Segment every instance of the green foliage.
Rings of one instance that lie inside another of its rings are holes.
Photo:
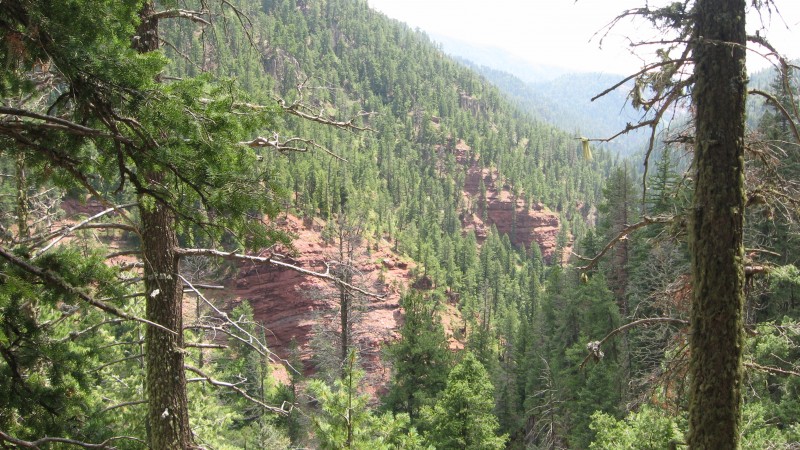
[[[427,427],[426,439],[438,448],[447,449],[503,449],[507,436],[497,436],[496,431],[498,427],[497,418],[493,415],[494,403],[493,387],[485,369],[472,353],[466,351],[461,362],[454,367],[448,376],[446,388],[433,407],[424,407],[422,414]]]
[[[113,361],[133,346],[108,348],[126,328],[117,322],[105,320],[98,311],[86,308],[82,301],[71,294],[43,285],[34,277],[3,259],[0,263],[0,349],[0,428],[16,437],[32,439],[47,435],[81,438],[109,435],[99,426],[106,418],[94,416],[105,402],[97,390],[107,361]],[[115,284],[116,270],[106,265],[100,254],[79,252],[75,249],[67,248],[51,252],[35,261],[40,267],[59,277],[71,286],[94,295],[121,295],[120,288]]]
[[[595,450],[662,450],[683,441],[683,434],[686,427],[686,416],[674,417],[655,407],[645,405],[637,412],[631,412],[623,420],[619,420],[608,414],[598,411],[592,415],[591,429],[596,433],[596,438],[588,448]]]
[[[421,294],[413,292],[404,297],[400,304],[405,310],[404,322],[400,332],[401,339],[387,348],[387,355],[392,364],[393,370],[392,381],[385,402],[387,407],[396,412],[406,412],[413,421],[418,418],[420,409],[425,405],[430,405],[440,391],[444,389],[447,379],[451,357],[443,327],[431,298],[426,298]]]
[[[25,164],[82,198],[88,186],[110,199],[128,201],[139,193],[146,209],[157,198],[170,204],[177,214],[182,245],[218,244],[229,249],[260,249],[288,238],[260,221],[284,211],[335,221],[337,211],[356,210],[363,213],[365,241],[387,240],[416,262],[437,288],[428,301],[461,305],[465,327],[453,331],[477,352],[478,365],[469,355],[444,383],[449,361],[442,325],[433,319],[435,307],[410,299],[404,339],[388,352],[396,361],[391,407],[410,416],[368,412],[352,383],[327,386],[312,382],[322,409],[315,426],[321,443],[330,447],[342,446],[342,412],[352,413],[352,446],[421,447],[414,428],[422,404],[432,413],[426,424],[442,449],[454,441],[446,418],[463,393],[481,416],[466,418],[476,447],[500,448],[491,381],[497,383],[504,432],[523,434],[531,400],[541,391],[542,357],[553,362],[552,376],[580,388],[582,418],[596,397],[567,363],[566,348],[572,346],[569,363],[579,358],[581,347],[615,320],[599,278],[582,291],[569,286],[573,280],[558,269],[552,271],[547,295],[542,287],[545,265],[538,246],[520,250],[494,229],[479,248],[475,232],[461,233],[466,173],[470,164],[498,170],[498,184],[507,186],[528,208],[540,202],[563,214],[559,245],[564,250],[582,221],[574,204],[597,205],[601,184],[615,162],[603,151],[596,152],[592,161],[581,161],[572,135],[528,118],[476,74],[443,56],[426,36],[370,10],[364,1],[336,0],[303,4],[290,0],[231,2],[253,22],[242,28],[231,9],[211,6],[216,23],[202,34],[178,20],[162,22],[161,35],[175,47],[140,55],[129,49],[141,2],[89,2],[73,0],[55,8],[49,1],[1,2],[0,29],[5,44],[0,51],[0,95],[11,100],[38,89],[33,76],[40,62],[50,62],[69,95],[38,90],[46,104],[24,106],[103,131],[92,137],[41,128],[33,148],[2,137],[4,165],[24,152]],[[9,287],[4,319],[39,347],[28,364],[46,375],[32,378],[70,410],[81,410],[82,437],[97,442],[116,433],[145,438],[141,403],[103,409],[141,399],[140,328],[129,323],[99,325],[97,355],[87,335],[67,346],[54,344],[65,334],[26,323],[22,298],[43,298],[41,310],[54,315],[59,301],[75,303],[61,291],[40,287],[20,274],[4,278]],[[199,442],[216,448],[285,446],[284,425],[236,395],[193,382],[190,387],[192,418]],[[250,396],[269,403],[291,395],[274,385],[262,356],[232,340],[227,351],[212,356],[191,348],[186,361],[206,361],[202,369],[214,378],[239,383]],[[79,259],[61,261],[47,257],[40,260],[75,285],[113,299],[129,293],[111,281],[115,272],[102,273],[100,262],[71,273]],[[361,110],[374,112],[363,121],[378,133],[343,133],[280,113],[273,103],[275,96],[309,105],[311,112],[346,120]],[[321,152],[277,154],[238,144],[257,136],[305,136],[348,160],[344,164]],[[38,413],[16,413],[5,429],[32,438],[48,433],[73,436],[64,414],[48,429]],[[81,315],[85,327],[101,323],[106,318],[95,311]],[[74,364],[81,356],[104,369],[90,373]],[[559,413],[567,436],[571,405]],[[140,301],[119,304],[142,315]],[[601,372],[595,370],[605,387],[613,371]],[[549,330],[569,339],[569,345],[558,344]],[[573,401],[562,391],[559,401]]]
[[[411,426],[409,417],[405,414],[393,415],[387,412],[381,415],[374,414],[367,406],[369,397],[358,390],[363,374],[356,366],[354,350],[348,360],[344,377],[336,380],[333,387],[320,380],[310,380],[309,391],[319,404],[320,410],[313,418],[314,431],[320,448],[333,450],[346,448],[391,450],[396,449],[424,449],[422,439]]]

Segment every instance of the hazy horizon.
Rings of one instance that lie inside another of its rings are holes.
[[[500,49],[524,62],[559,67],[575,72],[631,73],[638,70],[654,49],[630,48],[630,39],[649,40],[662,37],[643,21],[623,20],[609,31],[606,27],[622,10],[642,6],[643,0],[617,0],[591,1],[555,0],[543,4],[526,0],[497,0],[490,5],[481,0],[368,0],[371,7],[414,28],[422,29],[434,39],[444,37],[480,47]],[[748,30],[768,37],[777,49],[793,59],[800,56],[793,37],[800,26],[800,2],[789,0],[776,0],[780,15],[750,13]],[[752,72],[768,66],[770,63],[751,50],[748,54],[748,69]],[[662,2],[651,2],[651,8]]]

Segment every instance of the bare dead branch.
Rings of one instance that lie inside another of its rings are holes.
[[[356,116],[346,121],[338,121],[330,117],[324,116],[321,111],[317,113],[310,112],[310,108],[298,102],[288,104],[282,99],[277,99],[279,105],[285,112],[303,119],[344,130],[355,131],[375,131],[373,128],[357,126],[354,122],[357,118],[366,117],[373,113],[364,111],[360,111]]]
[[[606,95],[620,87],[627,82],[647,73],[654,69],[665,66],[678,63],[685,63],[689,59],[682,59],[678,60],[674,60],[662,61],[657,63],[653,63],[646,66],[639,71],[626,77],[617,83],[591,98],[592,102]]]
[[[290,412],[281,408],[269,405],[251,396],[239,387],[232,383],[216,380],[212,378],[199,369],[185,364],[184,368],[189,371],[195,373],[201,377],[191,381],[204,381],[214,386],[223,387],[233,390],[247,400],[255,404],[268,411],[276,413],[285,416],[287,416]]]
[[[142,358],[145,354],[138,354],[132,355],[114,360],[101,365],[90,370],[94,372],[97,372],[103,369],[112,365],[128,361]]]
[[[59,236],[45,247],[34,253],[34,258],[39,256],[51,248],[57,243],[71,233],[82,228],[113,228],[120,229],[138,234],[138,229],[130,225],[110,223],[108,224],[91,224],[91,222],[113,212],[138,205],[135,203],[130,203],[121,205],[114,206],[92,216],[80,222],[73,226],[56,232],[44,239],[49,239],[55,236]]]
[[[264,138],[259,136],[250,141],[243,141],[238,143],[253,148],[271,148],[281,153],[290,152],[297,152],[301,153],[309,151],[311,149],[318,149],[343,162],[347,162],[347,160],[329,150],[325,147],[317,144],[314,140],[296,137],[290,138],[284,141],[280,141],[279,135],[275,133],[273,139]]]
[[[313,271],[269,257],[265,257],[246,255],[233,252],[225,252],[213,249],[190,249],[178,248],[175,252],[181,256],[212,256],[230,260],[246,261],[274,266],[294,271],[309,276],[326,280],[332,282],[338,286],[342,286],[349,290],[354,291],[369,297],[381,299],[385,297],[385,294],[378,294],[370,292],[346,282],[331,274],[329,268],[324,273]]]
[[[205,303],[223,320],[234,328],[240,333],[247,337],[247,340],[233,333],[227,332],[229,336],[237,337],[240,341],[245,343],[256,351],[261,355],[269,359],[270,362],[275,362],[275,358],[295,372],[299,373],[289,362],[279,357],[267,348],[266,342],[262,342],[256,337],[243,328],[235,321],[231,320],[227,313],[221,310],[204,296],[195,286],[179,273],[181,279],[189,288],[193,292]]]
[[[99,415],[111,410],[124,407],[137,405],[142,404],[146,404],[148,400],[136,400],[134,401],[130,401],[117,404],[107,407],[101,410],[97,413]]]
[[[128,250],[126,251],[122,251],[110,253],[105,256],[105,259],[111,259],[117,257],[133,255],[140,255],[142,251],[136,250]]]
[[[749,368],[754,369],[761,371],[778,375],[782,375],[795,376],[800,377],[800,372],[793,370],[782,369],[777,367],[760,365],[754,362],[748,361],[749,362],[744,362],[744,366]]]
[[[100,322],[87,328],[83,330],[77,331],[72,331],[66,336],[58,342],[74,341],[85,334],[90,333],[102,326],[109,324],[119,324],[123,322],[123,319],[113,319]]]
[[[629,234],[641,228],[654,224],[661,224],[670,223],[674,220],[673,216],[663,217],[665,216],[659,216],[655,217],[645,217],[639,222],[625,227],[612,239],[607,244],[598,254],[591,258],[585,257],[577,254],[573,252],[572,254],[581,260],[589,262],[586,266],[577,267],[577,270],[584,272],[590,270],[596,266],[600,259],[620,241],[627,239]]]
[[[219,290],[224,290],[225,286],[220,285],[216,285],[200,284],[194,283],[196,284],[191,285],[191,288],[187,290],[189,291],[187,292],[195,292],[195,289]]]
[[[203,18],[204,15],[208,15],[208,11],[203,10],[201,11],[196,11],[181,9],[171,9],[157,12],[148,16],[146,20],[155,20],[175,18],[189,19],[189,20],[206,25],[211,25],[211,22]]]
[[[184,326],[184,330],[200,330],[209,331],[215,333],[219,332],[228,336],[238,341],[254,350],[260,355],[269,358],[271,362],[273,356],[277,357],[278,356],[271,352],[257,339],[247,332],[248,338],[246,339],[239,335],[232,332],[228,329],[221,326],[198,323],[195,324]],[[299,374],[299,372],[290,365],[287,365],[290,369]]]
[[[667,98],[658,109],[653,119],[654,123],[651,126],[651,132],[648,145],[643,164],[644,167],[642,179],[642,203],[644,206],[647,189],[647,179],[650,157],[655,147],[655,141],[657,130],[657,124],[660,123],[666,111],[683,95],[683,88],[689,86],[693,81],[693,77],[688,78],[672,88],[670,93]]]
[[[58,131],[68,131],[73,134],[90,137],[99,137],[110,138],[128,144],[133,144],[130,140],[122,135],[112,134],[82,125],[68,120],[53,116],[34,112],[18,108],[0,106],[0,114],[4,114],[8,116],[26,117],[43,121],[47,124],[59,125]],[[36,127],[36,123],[15,120],[11,121],[2,121],[3,126]]]
[[[229,347],[226,345],[221,344],[199,343],[184,343],[184,347],[191,348],[202,348],[221,349],[225,349]]]
[[[642,325],[648,325],[652,324],[663,323],[680,326],[688,326],[689,322],[686,320],[668,317],[657,317],[653,318],[647,318],[634,321],[614,329],[599,341],[590,342],[588,347],[593,350],[584,359],[580,365],[580,369],[582,370],[587,362],[594,357],[597,358],[597,353],[593,351],[595,349],[599,350],[607,341],[618,334],[626,331],[629,329]]]
[[[789,124],[795,139],[800,144],[800,133],[795,122],[796,118],[793,118],[783,105],[772,95],[768,93],[761,90],[755,89],[749,90],[749,94],[759,95],[765,98],[774,106],[780,111]]]
[[[103,449],[112,450],[116,448],[110,443],[120,440],[130,440],[144,443],[139,439],[134,437],[124,436],[118,436],[110,438],[98,444],[94,444],[66,438],[52,437],[47,437],[41,438],[35,441],[28,441],[16,438],[0,430],[0,440],[11,444],[18,447],[39,450],[44,446],[53,443],[65,444],[90,449]]]

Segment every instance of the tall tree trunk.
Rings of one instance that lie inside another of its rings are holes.
[[[15,166],[15,174],[17,191],[16,200],[16,217],[18,230],[18,239],[21,241],[26,239],[30,236],[29,227],[28,186],[25,165],[25,156],[24,152],[20,152],[16,157]]]
[[[149,446],[153,449],[184,449],[190,447],[192,440],[189,424],[182,333],[182,287],[178,274],[178,258],[175,251],[178,245],[175,229],[175,218],[171,210],[161,202],[156,201],[154,206],[147,206],[140,201],[140,212],[142,223],[142,236],[146,301],[146,318],[175,332],[174,334],[149,326],[145,335],[146,357],[146,390],[148,405]]]
[[[174,213],[163,201],[139,194],[139,207],[142,224],[142,250],[146,295],[146,318],[175,332],[171,333],[148,326],[145,333],[146,367],[145,379],[148,410],[147,420],[149,448],[163,450],[171,449],[182,450],[192,446],[192,436],[189,424],[188,406],[184,365],[182,314],[182,285],[178,276],[176,221]],[[159,49],[158,21],[150,18],[155,11],[153,2],[145,2],[140,15],[142,19],[132,45],[141,54]],[[157,187],[164,181],[161,173],[150,173],[145,175],[151,185]]]
[[[745,0],[698,0],[696,4],[696,18],[694,59],[695,63],[695,86],[692,94],[696,105],[695,170],[695,192],[690,235],[694,294],[691,314],[690,361],[691,385],[689,447],[694,450],[738,448],[740,417],[742,370],[744,281],[743,261],[744,185],[744,127],[746,76],[745,67]]]
[[[345,286],[339,285],[339,291],[341,339],[340,337],[341,377],[343,381],[348,374],[347,361],[350,350],[351,340],[351,328],[350,323],[351,319],[350,315],[352,308],[351,302],[352,298]],[[345,230],[346,219],[344,219],[344,213],[340,210],[338,218],[338,228],[340,272],[338,275],[341,280],[350,283],[352,278],[350,264],[352,264],[352,252],[348,243],[346,251],[346,241],[349,237]]]

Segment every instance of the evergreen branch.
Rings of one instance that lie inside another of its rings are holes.
[[[239,387],[232,383],[216,380],[212,378],[201,370],[197,368],[188,365],[184,365],[185,369],[200,376],[200,378],[191,379],[186,381],[204,381],[214,386],[225,387],[234,391],[247,400],[267,410],[284,416],[288,416],[289,412],[281,408],[269,405],[253,397]]]
[[[640,325],[648,325],[656,323],[664,323],[683,326],[688,326],[689,322],[686,320],[668,317],[656,317],[654,318],[646,318],[637,320],[624,325],[617,328],[608,333],[604,338],[599,341],[593,341],[587,344],[587,347],[590,351],[579,366],[582,371],[587,362],[592,358],[598,360],[602,357],[602,353],[599,348],[610,339],[618,334]]]
[[[268,257],[264,257],[248,255],[232,252],[225,252],[213,249],[190,249],[178,248],[175,252],[181,256],[213,256],[229,260],[244,261],[270,265],[294,271],[304,275],[326,280],[332,282],[338,286],[341,286],[369,297],[380,299],[384,298],[386,294],[378,294],[370,292],[346,282],[331,274],[329,268],[323,273],[310,270],[291,264]]]
[[[178,333],[161,325],[140,317],[129,314],[111,305],[91,297],[70,284],[58,275],[50,271],[31,264],[7,251],[4,247],[0,247],[0,256],[21,269],[39,278],[47,284],[51,286],[62,290],[69,294],[79,298],[85,302],[101,310],[120,318],[139,322],[159,329],[172,334]]]
[[[649,217],[645,216],[640,222],[624,227],[613,239],[612,238],[598,254],[591,258],[585,257],[572,252],[572,254],[581,260],[589,262],[584,266],[577,267],[577,270],[584,272],[590,270],[596,266],[600,259],[620,241],[626,240],[629,234],[641,228],[654,224],[661,224],[670,223],[674,220],[674,216],[664,217],[665,216]]]

